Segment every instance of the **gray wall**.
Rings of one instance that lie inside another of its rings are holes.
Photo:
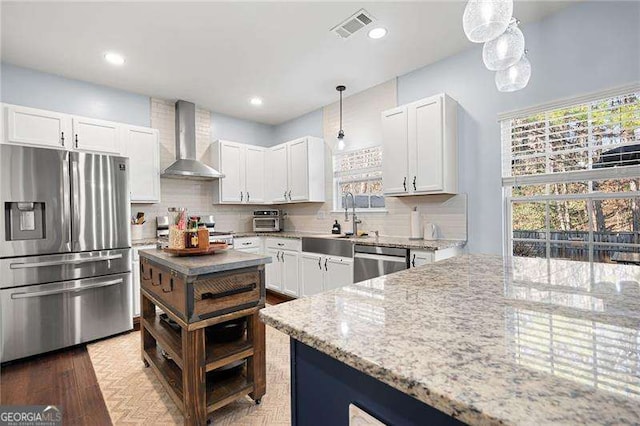
[[[255,145],[268,147],[274,145],[274,126],[269,125],[236,118],[218,113],[211,113],[211,134],[213,140],[220,139]]]
[[[483,67],[480,45],[462,53],[398,78],[398,103],[403,104],[441,92],[446,92],[459,102],[458,127],[461,192],[468,192],[469,248],[471,252],[502,253],[502,240],[501,145],[497,114],[550,101],[623,85],[640,79],[640,33],[638,29],[640,14],[640,2],[584,2],[570,7],[542,21],[522,26],[532,67],[532,75],[529,85],[521,91],[509,94],[497,92],[492,74]]]
[[[3,62],[0,66],[0,100],[7,103],[37,108],[142,126],[150,126],[150,101],[149,97],[82,81],[69,79],[59,76],[16,66]]]
[[[273,141],[272,145],[276,145],[280,143],[295,139],[304,136],[313,136],[321,138],[323,137],[323,109],[321,108],[278,125],[274,126]]]

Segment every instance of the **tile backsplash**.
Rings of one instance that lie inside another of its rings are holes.
[[[214,214],[216,219],[216,228],[221,231],[234,231],[241,232],[251,230],[251,215],[256,206],[222,206],[213,204],[213,189],[214,181],[204,181],[180,179],[161,178],[161,202],[154,204],[132,204],[131,208],[133,216],[138,212],[145,212],[146,222],[143,228],[143,238],[150,238],[155,237],[155,217],[161,215],[168,215],[168,207],[186,207],[189,213],[196,215]],[[161,169],[164,169],[175,161],[175,104],[171,101],[152,99],[151,104],[151,127],[159,130],[160,136],[160,153]],[[207,164],[211,164],[210,158],[211,140],[211,121],[210,112],[197,107],[196,114],[196,148],[198,159]]]
[[[439,230],[439,238],[452,239],[467,239],[467,199],[466,194],[404,197],[386,197],[386,213],[358,213],[362,223],[358,228],[367,231],[379,231],[380,235],[391,236],[410,236],[410,213],[415,205],[421,213],[423,221],[435,223]],[[247,232],[252,229],[252,212],[262,206],[224,205],[213,204],[213,186],[216,182],[162,178],[161,183],[161,202],[156,204],[132,204],[132,215],[143,211],[147,218],[143,231],[143,238],[155,237],[155,216],[166,215],[170,206],[186,207],[191,214],[214,214],[216,219],[216,228],[221,231]],[[296,231],[329,233],[335,218],[341,223],[343,231],[351,229],[351,222],[344,223],[344,212],[333,212],[333,203],[332,153],[328,145],[325,150],[325,177],[326,203],[307,203],[270,206],[282,209],[287,214],[284,224],[285,230]],[[161,169],[167,168],[175,159],[175,117],[174,102],[152,98],[151,109],[151,125],[160,131]],[[210,111],[198,108],[196,114],[196,129],[197,153],[199,160],[211,165],[210,157],[211,141]]]

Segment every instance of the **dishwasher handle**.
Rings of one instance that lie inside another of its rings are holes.
[[[374,260],[378,261],[393,262],[407,264],[407,259],[405,255],[405,257],[397,256],[392,256],[376,254],[363,253],[359,253],[355,252],[355,258],[364,259]]]

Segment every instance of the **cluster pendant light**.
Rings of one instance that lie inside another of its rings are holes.
[[[340,127],[337,136],[336,145],[338,150],[344,150],[345,146],[344,135],[345,137],[344,131],[342,127],[342,94],[346,89],[345,85],[340,85],[335,88],[340,93],[339,108],[339,113]]]
[[[523,33],[518,27],[519,21],[512,17],[513,9],[513,0],[469,0],[466,6],[463,17],[463,28],[470,41],[483,44],[483,61],[488,70],[496,71],[495,82],[499,91],[510,92],[522,89],[527,85],[531,75],[531,65],[526,56],[524,37]]]

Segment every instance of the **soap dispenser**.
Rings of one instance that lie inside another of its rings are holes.
[[[332,230],[332,234],[341,234],[341,226],[337,219],[336,219],[334,224],[333,225]]]

